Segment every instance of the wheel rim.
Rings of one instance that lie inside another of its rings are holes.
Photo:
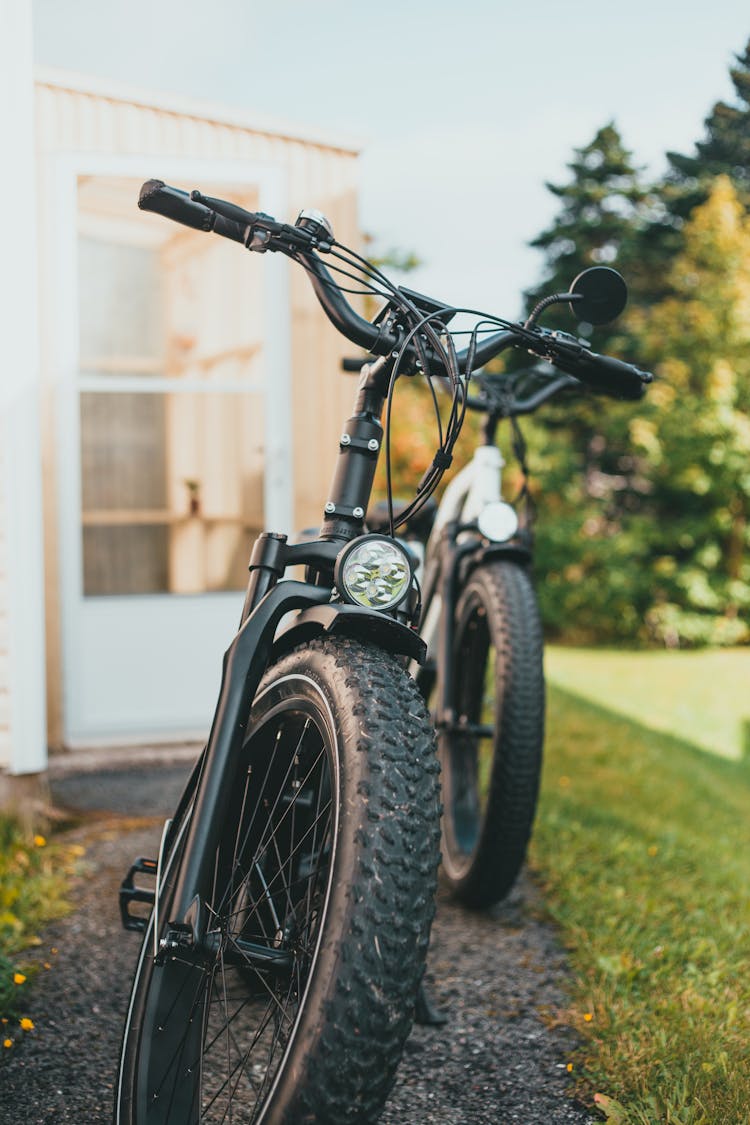
[[[154,968],[143,1024],[138,1089],[139,1122],[168,1125],[260,1122],[292,1046],[320,945],[334,861],[337,796],[336,751],[333,723],[318,689],[289,695],[295,686],[282,680],[267,690],[282,688],[282,698],[265,710],[244,747],[231,814],[216,854],[206,947],[198,958],[175,955]]]
[[[444,862],[452,878],[460,878],[470,869],[480,841],[486,814],[496,740],[500,719],[497,694],[495,651],[492,642],[485,608],[480,601],[472,601],[466,608],[456,646],[454,665],[455,714],[459,729],[443,734],[440,740],[444,774],[443,792],[444,804],[443,822],[445,851]],[[460,731],[461,726],[468,728],[495,727],[495,735],[483,734],[475,730]]]

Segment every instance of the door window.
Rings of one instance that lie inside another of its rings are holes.
[[[236,247],[136,211],[137,182],[109,177],[86,177],[79,182],[78,274],[80,364],[79,387],[83,592],[88,597],[240,590],[245,585],[249,545],[264,523],[264,434],[260,302],[252,272]]]

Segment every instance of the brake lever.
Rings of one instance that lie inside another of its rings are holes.
[[[547,345],[543,350],[544,358],[552,358],[559,356],[577,359],[590,349],[585,342],[569,333],[559,330],[540,329],[539,333],[541,341]],[[532,355],[536,351],[531,347]]]

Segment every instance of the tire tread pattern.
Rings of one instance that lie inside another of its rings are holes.
[[[471,866],[459,880],[450,882],[455,895],[467,906],[483,909],[503,899],[512,887],[523,863],[532,829],[539,788],[544,737],[545,705],[542,627],[533,586],[527,572],[516,564],[498,560],[479,567],[471,576],[456,608],[458,622],[472,599],[479,599],[486,612],[491,644],[496,652],[495,685],[495,744],[488,799],[482,829]]]
[[[432,725],[415,683],[390,655],[353,639],[315,642],[286,656],[267,675],[282,675],[287,667],[308,661],[312,650],[324,660],[352,705],[340,718],[344,725],[344,741],[360,759],[357,788],[364,813],[356,830],[356,876],[350,888],[346,924],[333,986],[320,1016],[315,1049],[308,1055],[304,1075],[299,1075],[297,1094],[281,1119],[285,1125],[351,1125],[377,1121],[390,1088],[412,1023],[416,993],[423,974],[433,915],[439,854],[439,771]]]

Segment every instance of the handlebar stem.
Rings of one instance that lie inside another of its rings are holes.
[[[393,363],[384,359],[365,365],[358,387],[354,412],[345,425],[339,444],[339,454],[325,510],[325,519],[320,531],[320,539],[337,539],[349,541],[362,533],[383,438],[381,418]]]

